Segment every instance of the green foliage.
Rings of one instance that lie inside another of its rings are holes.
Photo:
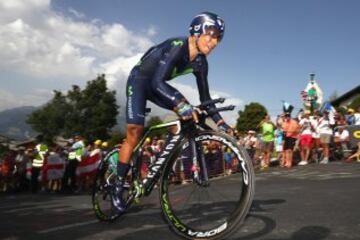
[[[357,96],[352,102],[349,106],[349,107],[354,109],[355,111],[360,105],[360,96]]]
[[[157,116],[153,116],[147,121],[146,126],[144,130],[145,133],[151,126],[153,126],[158,125],[163,123],[163,121]],[[165,127],[164,129],[158,130],[153,131],[150,135],[151,137],[156,136],[163,136],[167,133],[167,129]]]
[[[257,126],[267,113],[267,111],[265,107],[259,103],[255,103],[253,102],[245,106],[244,111],[239,111],[239,117],[237,120],[236,129],[240,132],[245,132],[249,130],[255,130]]]
[[[110,132],[110,137],[108,141],[110,146],[114,146],[118,144],[121,144],[126,136],[125,133],[124,133],[119,130],[114,130]]]
[[[60,92],[54,90],[54,95],[53,99],[42,108],[34,112],[28,117],[27,121],[32,127],[36,131],[40,133],[44,136],[44,140],[47,142],[51,142],[53,136],[61,134],[65,124],[69,105],[66,101],[66,97]]]
[[[344,114],[344,115],[347,114],[347,109],[343,107],[335,107],[336,112]]]
[[[116,124],[116,117],[118,113],[118,107],[116,103],[115,91],[109,91],[107,88],[105,75],[99,75],[96,79],[88,82],[85,89],[81,90],[79,86],[74,85],[65,96],[60,92],[56,91],[53,99],[42,108],[36,111],[30,115],[27,121],[36,131],[44,135],[45,139],[49,141],[55,136],[62,135],[69,137],[76,133],[81,135],[91,142],[97,139],[107,139],[111,128]]]
[[[148,121],[147,120],[146,127],[149,127],[157,125],[164,123],[163,122],[160,118],[159,116],[155,116],[151,117]]]

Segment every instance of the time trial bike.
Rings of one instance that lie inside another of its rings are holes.
[[[212,108],[208,106],[224,101],[226,99],[220,98],[205,102],[196,107],[199,119],[198,124],[191,120],[184,121],[178,120],[150,127],[133,152],[131,162],[131,167],[125,182],[125,190],[122,196],[126,203],[126,211],[120,214],[114,210],[111,199],[112,190],[117,179],[116,168],[118,161],[118,147],[111,150],[102,160],[98,167],[92,194],[93,208],[98,219],[110,222],[129,211],[134,202],[138,202],[144,196],[148,196],[153,190],[155,185],[159,182],[159,191],[161,211],[164,219],[172,230],[177,234],[186,239],[224,239],[236,230],[244,220],[249,211],[253,199],[255,187],[254,172],[252,162],[244,148],[231,136],[225,133],[212,130],[206,122],[206,118],[217,112],[233,110],[234,106]],[[155,160],[148,168],[147,175],[141,174],[143,147],[145,140],[153,131],[176,126],[176,133],[168,135],[167,140],[162,149],[156,156]],[[225,152],[231,156],[233,162],[237,163],[236,171],[231,174],[227,174],[223,162]],[[182,165],[182,171],[187,180],[188,184],[178,184],[174,179],[179,161]]]

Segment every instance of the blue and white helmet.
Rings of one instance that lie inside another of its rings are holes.
[[[225,29],[225,24],[223,19],[216,14],[209,12],[204,12],[194,17],[189,28],[190,34],[193,35],[198,36],[205,33],[210,29],[214,29],[218,31],[219,37],[219,42],[223,37]]]

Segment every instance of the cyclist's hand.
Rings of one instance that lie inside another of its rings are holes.
[[[195,122],[198,122],[198,118],[197,113],[193,107],[193,106],[186,102],[180,102],[176,108],[176,112],[181,119],[184,120],[194,119]]]

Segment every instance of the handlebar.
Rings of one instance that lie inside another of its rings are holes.
[[[208,105],[212,105],[216,103],[223,103],[225,100],[225,98],[216,98],[218,99],[214,99],[202,102],[201,104],[196,107],[195,108],[199,110],[198,112],[203,114],[207,116],[212,115],[213,115],[216,113],[224,111],[231,111],[235,109],[235,105],[231,105],[223,107],[216,108],[210,108],[208,109],[206,108],[210,106]]]
[[[223,103],[225,100],[225,98],[216,98],[218,99],[214,99],[202,102],[198,107],[198,108],[202,109],[208,107],[206,106],[212,105],[218,103]]]
[[[231,111],[235,109],[235,106],[233,105],[229,105],[229,106],[217,108],[207,110],[208,115],[212,115],[219,112],[224,111]]]

